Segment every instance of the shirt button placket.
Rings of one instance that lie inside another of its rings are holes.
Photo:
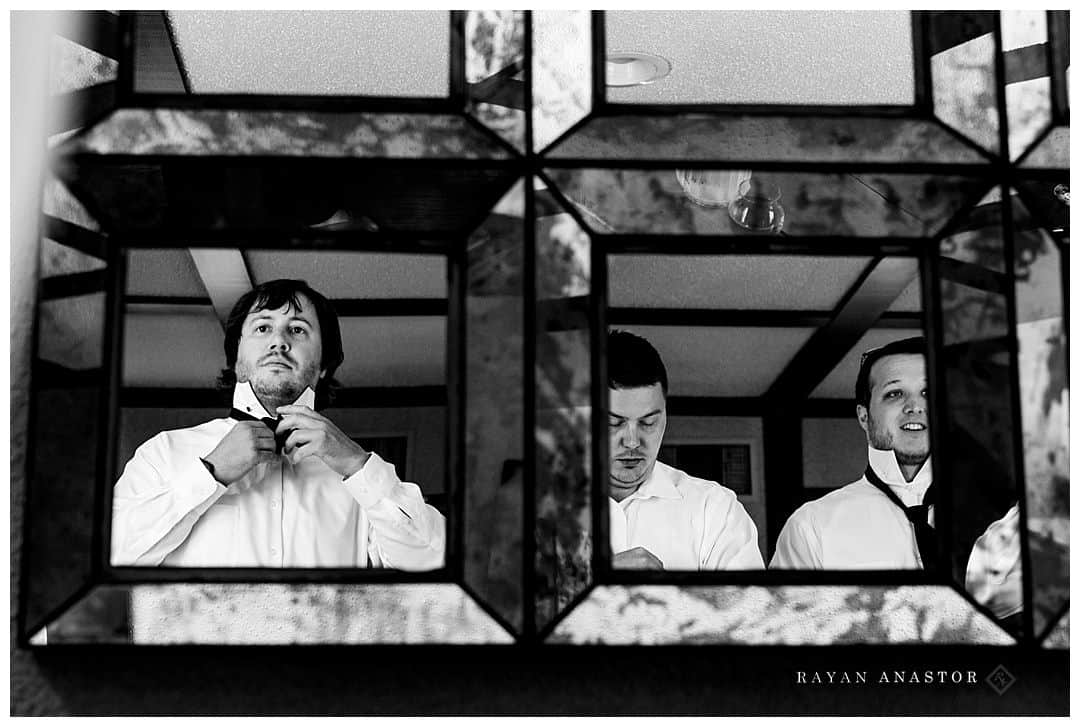
[[[282,505],[285,474],[285,459],[279,459],[278,465],[280,474],[275,492],[270,501],[272,515],[276,516],[273,529],[273,542],[270,553],[279,567],[284,567],[283,531],[284,527],[283,509]]]

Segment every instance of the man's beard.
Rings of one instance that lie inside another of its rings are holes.
[[[867,420],[868,437],[870,446],[878,450],[893,451],[898,464],[905,466],[920,466],[929,458],[929,448],[921,452],[906,452],[895,448],[894,438],[886,428],[879,428],[874,419],[868,413]]]
[[[311,364],[303,369],[292,372],[296,375],[289,377],[285,377],[267,374],[256,369],[254,375],[241,363],[237,361],[236,372],[237,381],[246,381],[250,382],[252,389],[264,406],[276,408],[278,406],[292,404],[310,385],[313,389],[317,384],[317,376],[318,370],[315,364]]]

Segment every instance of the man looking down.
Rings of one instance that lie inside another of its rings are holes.
[[[657,351],[648,341],[629,332],[612,330],[607,339],[609,398],[610,465],[609,480],[610,537],[614,568],[684,570],[755,569],[765,567],[758,548],[756,527],[734,493],[716,482],[699,479],[656,460],[667,424],[666,401],[668,382],[666,370]]]

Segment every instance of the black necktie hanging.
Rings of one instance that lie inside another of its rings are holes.
[[[928,523],[929,507],[933,504],[934,484],[930,485],[924,494],[922,504],[913,506],[906,506],[889,486],[883,482],[876,472],[868,465],[864,473],[867,480],[885,494],[896,505],[903,511],[914,529],[917,545],[924,569],[929,570],[936,569],[938,560],[938,547],[934,528]]]
[[[264,418],[260,418],[238,409],[234,408],[230,411],[228,416],[239,421],[261,421],[275,434],[275,453],[280,454],[290,431],[277,431],[277,426],[281,419],[268,417]]]

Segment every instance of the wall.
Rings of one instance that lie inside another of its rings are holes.
[[[701,442],[738,443],[749,443],[751,447],[751,496],[739,496],[739,501],[746,508],[758,531],[759,549],[764,554],[770,551],[766,547],[765,507],[765,495],[766,483],[764,477],[762,427],[761,418],[745,417],[697,417],[671,416],[669,420],[664,440],[665,444],[685,444]]]
[[[854,406],[852,406],[852,416],[844,419],[834,418],[805,419],[802,424],[802,448],[804,487],[809,489],[820,488],[835,488],[857,480],[865,470],[867,459],[867,449],[866,438],[854,415]]]

